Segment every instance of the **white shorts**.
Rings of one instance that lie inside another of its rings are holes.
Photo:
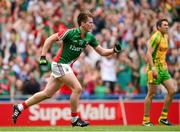
[[[69,73],[73,73],[73,71],[71,67],[67,64],[60,64],[56,62],[52,62],[51,67],[52,72],[51,75],[52,75],[56,78],[57,78]]]

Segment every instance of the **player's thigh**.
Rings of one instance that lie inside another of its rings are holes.
[[[50,96],[51,96],[56,93],[59,89],[61,87],[63,86],[61,85],[65,84],[60,80],[57,78],[55,78],[51,75],[44,90],[44,92],[45,92]]]
[[[148,84],[148,95],[155,95],[155,94],[157,90],[157,86],[159,85],[152,84]]]
[[[176,89],[176,85],[173,79],[167,79],[169,80],[165,80],[163,83],[164,87],[166,88],[168,92],[173,94],[174,92],[175,94]]]
[[[70,74],[66,74],[62,77],[61,78],[62,81],[66,84],[72,89],[80,89],[81,91],[82,87],[76,76],[75,77],[74,73],[68,73]]]

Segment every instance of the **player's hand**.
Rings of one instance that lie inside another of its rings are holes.
[[[120,53],[122,50],[121,43],[117,42],[116,42],[113,49],[115,53]]]
[[[153,78],[157,79],[158,78],[158,74],[155,68],[152,69]]]
[[[42,65],[47,65],[48,63],[48,61],[47,61],[45,56],[41,56],[40,59],[39,64]]]

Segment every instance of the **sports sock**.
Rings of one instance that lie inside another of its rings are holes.
[[[160,119],[167,119],[168,111],[167,109],[163,109],[162,113],[161,114]]]
[[[79,112],[72,112],[71,115],[72,117],[71,122],[74,122],[79,118],[78,113]]]
[[[27,108],[27,106],[25,102],[21,103],[23,104],[18,104],[17,106],[20,111],[22,111]]]
[[[143,122],[150,122],[150,118],[149,115],[144,115],[143,120]]]

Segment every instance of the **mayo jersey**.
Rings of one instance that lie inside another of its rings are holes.
[[[168,40],[167,35],[162,35],[160,31],[157,31],[151,36],[150,41],[150,45],[153,49],[154,47],[154,50],[152,54],[153,63],[154,63],[156,68],[159,69],[167,69],[166,59],[166,55],[168,48]],[[150,66],[148,66],[148,69],[150,69]]]
[[[98,43],[94,36],[94,35],[89,32],[88,31],[82,39],[81,34],[80,27],[77,28],[65,30],[59,32],[58,35],[59,40],[62,40],[62,45],[57,54],[54,58],[54,61],[58,63],[67,64],[69,64],[73,62],[78,58],[82,51],[84,51],[84,50],[88,44],[94,48],[98,45]]]

